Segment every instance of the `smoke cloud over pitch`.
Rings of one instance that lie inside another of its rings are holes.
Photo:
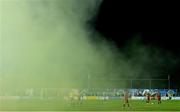
[[[128,76],[137,76],[141,75],[147,71],[154,69],[154,68],[147,70],[142,67],[149,64],[153,65],[151,61],[156,61],[157,57],[151,57],[152,52],[147,52],[147,48],[132,46],[127,49],[125,56],[123,52],[119,53],[114,45],[102,39],[96,31],[89,25],[98,11],[101,0],[0,0],[1,8],[1,20],[0,24],[1,36],[0,45],[1,66],[0,71],[1,81],[6,88],[11,87],[87,87],[88,75],[91,79],[99,77],[103,77],[104,82],[100,83],[100,79],[93,82],[94,88],[109,82],[106,79],[126,78]],[[92,41],[92,36],[98,37],[101,41],[97,43]],[[118,82],[119,85],[122,82]]]
[[[3,77],[4,85],[7,86],[42,86],[46,87],[50,86],[63,87],[77,87],[85,84],[87,79],[87,75],[91,73],[100,73],[104,72],[106,64],[106,56],[101,54],[101,51],[97,50],[91,43],[89,39],[91,32],[87,25],[88,21],[95,15],[98,9],[98,5],[100,4],[100,0],[55,0],[40,0],[36,1],[30,0],[5,0],[1,1],[1,11],[2,15],[1,26],[2,31],[1,36],[1,60],[2,65],[1,70],[1,77]]]

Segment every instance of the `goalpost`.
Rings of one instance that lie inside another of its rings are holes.
[[[150,89],[171,89],[171,85],[170,76],[169,76],[166,78],[145,78],[129,79],[112,79],[114,78],[108,79],[104,79],[100,77],[90,77],[88,74],[87,81],[87,88],[91,88],[96,87],[92,85],[97,82],[98,82],[99,86],[103,85],[103,83],[105,87],[106,85],[108,89],[108,87],[114,87],[112,86],[119,88],[128,88],[133,89],[133,88]],[[99,83],[103,82],[102,83],[102,84]]]
[[[170,77],[169,75],[167,79],[156,79],[152,78],[142,79],[129,79],[131,82],[131,88],[130,86],[131,89],[136,88],[138,87],[134,86],[134,83],[139,82],[146,82],[147,86],[146,84],[145,86],[150,89],[157,88],[162,88],[166,89],[164,88],[170,89],[171,88],[170,83]]]

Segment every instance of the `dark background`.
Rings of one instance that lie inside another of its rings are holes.
[[[149,2],[145,3],[139,2],[140,3],[129,1],[123,2],[119,0],[104,0],[100,7],[99,13],[95,19],[94,25],[97,31],[101,34],[108,40],[113,41],[119,49],[120,49],[124,47],[126,42],[131,39],[135,37],[136,35],[140,35],[143,45],[152,45],[162,49],[167,52],[171,53],[174,57],[176,57],[178,62],[180,60],[180,56],[179,25],[180,18],[178,17],[179,15],[178,8],[175,3],[165,3],[164,1],[159,3],[157,2]],[[167,78],[168,74],[170,75],[171,81],[171,88],[180,88],[180,80],[179,82],[180,74],[180,62],[173,67],[174,68],[169,68],[169,70],[164,74],[159,74],[158,77],[156,73],[156,78]],[[162,71],[168,68],[162,68],[161,72]]]

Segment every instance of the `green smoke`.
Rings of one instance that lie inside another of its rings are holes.
[[[108,61],[109,53],[107,49],[103,55],[101,50],[95,48],[89,39],[91,35],[91,31],[88,26],[88,21],[91,20],[96,13],[98,9],[98,5],[100,4],[101,0],[86,0],[88,1],[80,0],[76,1],[72,0],[40,0],[36,1],[28,0],[29,1],[21,0],[10,0],[6,1],[1,1],[2,11],[1,30],[2,28],[1,41],[2,44],[1,49],[1,66],[1,77],[3,77],[4,87],[8,86],[9,87],[66,87],[72,87],[87,86],[86,82],[88,74],[103,74],[105,71],[106,64]]]
[[[107,87],[108,84],[111,87],[120,87],[120,85],[126,85],[127,82],[119,81],[112,81],[115,79],[120,79],[129,78],[135,76],[139,77],[143,75],[151,76],[152,72],[149,72],[158,68],[154,65],[158,66],[164,63],[167,58],[158,58],[161,55],[151,48],[139,45],[138,43],[127,45],[127,48],[120,52],[113,44],[105,40],[89,25],[97,13],[102,0],[0,0],[1,8],[1,16],[0,29],[1,33],[0,38],[0,64],[1,62],[0,70],[1,84],[4,88],[25,87],[34,87],[32,88],[41,87],[88,87],[88,77],[90,77],[90,82],[92,87]],[[100,41],[96,42],[92,42],[92,36],[97,37]],[[158,64],[155,64],[159,59]]]

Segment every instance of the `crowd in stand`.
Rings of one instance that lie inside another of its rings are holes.
[[[61,89],[53,88],[55,89],[49,88],[42,88],[40,89],[20,89],[12,90],[0,91],[0,96],[24,96],[41,97],[60,97],[65,96],[73,90],[74,89]],[[88,89],[84,88],[86,89],[75,89],[81,94],[85,96],[103,96],[118,97],[122,97],[123,95],[123,91],[125,90],[121,89],[117,89],[103,88],[105,89],[99,88],[94,88]],[[129,89],[129,93],[133,96],[143,96],[143,93],[144,89]],[[179,94],[176,90],[176,94],[175,92],[174,95],[180,95],[180,92]],[[151,90],[151,93],[155,92],[157,90],[153,89],[155,90]],[[162,89],[162,91],[160,91],[164,94]]]

